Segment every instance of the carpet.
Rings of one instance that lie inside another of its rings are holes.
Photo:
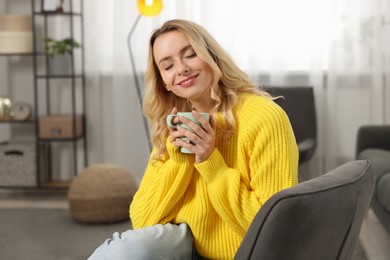
[[[85,259],[101,244],[116,231],[122,232],[132,227],[129,221],[114,224],[94,225],[78,223],[72,219],[67,209],[0,209],[0,259],[9,260],[19,259],[22,260],[81,260]]]
[[[92,225],[79,223],[73,220],[67,209],[0,209],[0,260],[11,260],[17,259],[24,260],[85,260],[106,238],[111,237],[114,232],[122,232],[131,228],[130,223],[126,221],[121,223],[100,225]],[[357,243],[352,260],[367,260],[366,254],[361,246],[360,242]]]

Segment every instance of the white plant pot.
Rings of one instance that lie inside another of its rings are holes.
[[[71,73],[71,57],[68,55],[62,55],[58,56],[55,56],[51,58],[49,58],[49,63],[48,74],[52,76],[65,75],[70,75]]]

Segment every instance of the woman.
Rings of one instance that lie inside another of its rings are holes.
[[[172,20],[165,23],[161,28],[154,31],[150,39],[148,68],[146,74],[146,90],[144,98],[144,110],[151,123],[153,132],[151,140],[154,146],[144,177],[130,207],[130,215],[134,230],[125,232],[120,235],[117,233],[97,250],[94,255],[115,255],[115,259],[121,259],[118,255],[132,259],[191,259],[192,254],[209,259],[232,259],[255,215],[264,203],[274,194],[297,183],[298,153],[295,138],[288,118],[283,110],[273,102],[273,98],[265,92],[259,90],[249,79],[246,74],[237,67],[229,56],[205,29],[193,22],[182,20]],[[194,132],[182,127],[175,129],[167,127],[166,120],[167,115],[182,111],[192,111],[193,116],[200,122],[200,126],[182,116],[174,119],[189,126]],[[184,154],[180,152],[180,146],[189,149],[194,154]],[[198,113],[205,112],[211,114],[209,122]],[[188,141],[182,140],[183,135]]]

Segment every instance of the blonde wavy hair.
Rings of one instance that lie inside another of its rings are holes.
[[[150,38],[149,47],[148,63],[145,78],[145,83],[146,87],[143,99],[143,106],[144,114],[149,118],[152,129],[151,143],[155,146],[156,151],[152,158],[156,160],[163,160],[166,150],[165,141],[169,134],[169,130],[166,124],[166,117],[175,106],[180,111],[192,111],[191,105],[187,100],[177,96],[166,89],[153,55],[153,47],[156,40],[159,36],[168,32],[175,31],[181,32],[186,38],[199,58],[204,62],[210,66],[212,73],[212,82],[210,90],[210,96],[216,102],[211,114],[220,112],[224,122],[223,126],[219,125],[217,132],[222,133],[216,138],[219,139],[229,135],[235,131],[236,127],[236,121],[232,112],[233,107],[237,101],[237,97],[239,93],[253,93],[272,98],[268,93],[259,89],[259,87],[253,84],[248,77],[234,62],[230,56],[210,34],[201,26],[193,22],[185,20],[171,20],[164,23],[160,28],[153,31]]]

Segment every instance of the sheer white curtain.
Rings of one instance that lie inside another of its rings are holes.
[[[196,0],[165,0],[163,11],[155,18],[142,17],[133,35],[132,44],[138,75],[142,76],[146,66],[148,38],[153,28],[160,26],[165,20],[176,18],[192,20],[202,25],[225,47],[241,68],[247,72],[256,83],[266,85],[311,85],[315,88],[318,122],[319,145],[315,157],[308,166],[313,177],[354,158],[356,133],[359,125],[390,123],[389,106],[387,101],[390,97],[389,56],[389,0],[298,0],[294,1],[284,0],[269,1],[265,0]],[[128,169],[140,180],[145,167],[149,152],[142,124],[142,116],[135,88],[126,41],[127,35],[138,14],[136,0],[85,0],[86,67],[88,78],[88,114],[90,153],[90,163],[107,162],[118,164]]]
[[[331,49],[329,57],[329,69],[326,96],[326,108],[324,121],[325,139],[324,145],[325,161],[328,166],[338,165],[354,156],[357,128],[363,124],[379,124],[390,123],[389,107],[386,101],[390,100],[389,63],[389,54],[390,48],[389,39],[389,14],[390,8],[389,1],[379,0],[334,1],[332,16],[337,25],[337,33],[331,44]]]

